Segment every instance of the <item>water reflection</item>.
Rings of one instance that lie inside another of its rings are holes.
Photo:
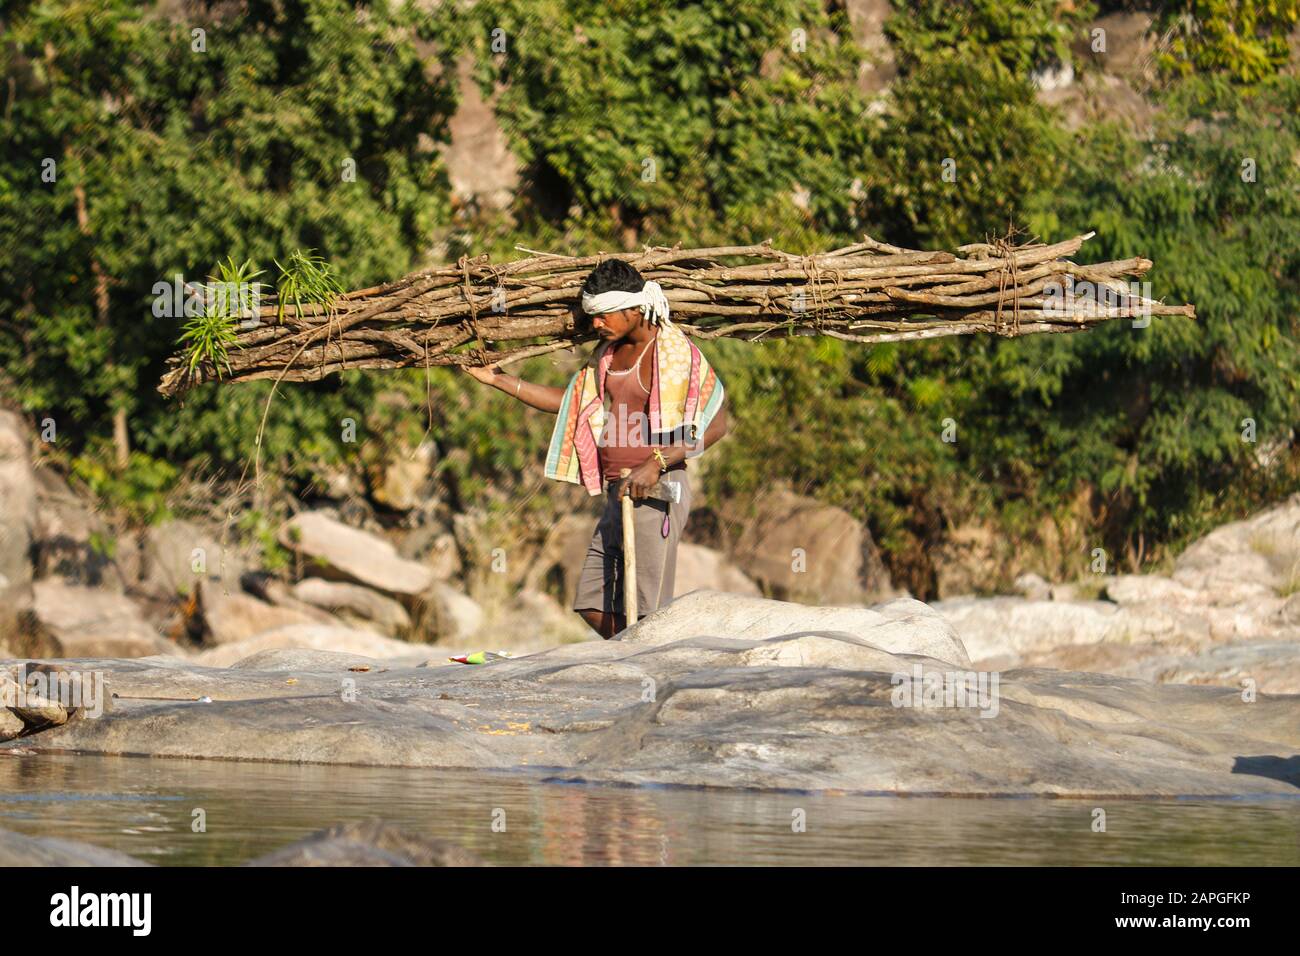
[[[168,866],[241,863],[329,825],[377,817],[418,832],[455,841],[497,865],[717,865],[790,864],[815,865],[1021,864],[1088,865],[1300,865],[1300,799],[1246,801],[1086,801],[1082,800],[906,798],[592,786],[553,783],[507,774],[57,755],[0,756],[0,827],[30,834],[83,840]],[[1106,809],[1106,833],[1093,832],[1093,808]],[[193,833],[192,822],[201,809],[207,832]],[[801,811],[807,830],[795,832]]]

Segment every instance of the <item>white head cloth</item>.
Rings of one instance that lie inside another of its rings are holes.
[[[610,291],[594,295],[584,293],[581,302],[584,312],[590,315],[595,315],[630,308],[639,307],[646,318],[652,325],[670,325],[669,316],[669,304],[659,284],[654,281],[646,281],[640,292]]]

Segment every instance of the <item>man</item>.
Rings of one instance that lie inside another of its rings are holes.
[[[625,627],[621,498],[628,493],[634,500],[638,611],[649,612],[672,601],[677,547],[690,510],[691,497],[685,462],[726,435],[725,393],[719,378],[698,348],[670,322],[668,303],[658,283],[645,280],[632,265],[614,259],[601,262],[586,278],[582,291],[582,312],[602,342],[564,389],[534,384],[492,368],[465,367],[469,374],[537,409],[558,415],[544,471],[549,478],[583,484],[592,495],[605,493],[604,509],[589,545],[573,608],[606,640]],[[660,481],[680,484],[680,503],[647,497],[647,493]],[[625,482],[619,478],[623,468],[632,469]]]

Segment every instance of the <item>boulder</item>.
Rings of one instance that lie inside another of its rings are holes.
[[[614,638],[632,644],[656,646],[691,637],[714,635],[753,640],[805,632],[843,632],[892,653],[918,654],[956,664],[969,664],[967,652],[952,626],[928,605],[910,598],[898,599],[869,608],[817,607],[712,591],[696,591],[676,598],[671,604],[652,613]]]
[[[0,750],[55,751],[433,768],[505,769],[553,779],[596,783],[913,794],[1026,795],[1100,798],[1294,795],[1300,770],[1288,757],[1300,750],[1294,698],[1261,695],[1247,703],[1237,688],[1157,684],[1112,676],[1032,668],[979,674],[955,659],[960,646],[919,602],[897,601],[869,609],[811,608],[801,618],[780,602],[696,591],[648,617],[619,640],[583,642],[478,666],[408,667],[396,660],[347,668],[345,695],[338,656],[260,657],[230,668],[203,667],[192,661],[95,661],[122,696],[102,719],[73,722],[0,745]],[[320,841],[362,844],[311,850],[312,863],[354,858],[389,863],[414,851],[385,837],[340,833]],[[137,700],[139,696],[202,696],[211,703]],[[950,688],[948,696],[922,693],[930,682]],[[955,680],[971,691],[967,698],[952,695]]]
[[[433,523],[419,525],[403,532],[397,542],[398,553],[404,558],[422,563],[429,567],[436,580],[448,581],[460,575],[463,569],[459,546],[455,537],[445,526]]]
[[[1173,580],[1191,590],[1214,594],[1214,604],[1235,604],[1292,592],[1300,585],[1300,492],[1278,505],[1249,518],[1220,526],[1185,549],[1175,561]]]
[[[115,562],[117,538],[90,504],[75,494],[64,479],[50,468],[38,468],[36,472],[37,519],[34,534],[33,549],[36,577],[58,577],[69,583],[123,591],[127,581]]]
[[[1196,654],[1166,660],[1157,668],[1152,668],[1156,680],[1168,683],[1213,684],[1245,689],[1248,681],[1258,693],[1300,695],[1300,641],[1284,642],[1246,642],[1210,647]]]
[[[143,535],[141,562],[141,587],[150,593],[169,598],[194,594],[199,580],[216,581],[229,590],[237,590],[248,561],[244,553],[231,541],[223,546],[220,534],[189,520],[173,519],[151,527]]]
[[[1016,592],[1022,596],[1036,600],[1052,599],[1052,592],[1051,585],[1042,577],[1035,573],[1026,573],[1021,575],[1015,580],[1014,585]]]
[[[42,656],[62,658],[97,657],[140,657],[161,654],[179,654],[180,650],[177,645],[161,637],[147,622],[133,601],[119,593],[67,584],[55,579],[37,581],[34,587],[34,612]]]
[[[312,625],[321,623],[318,617],[293,609],[270,604],[242,592],[225,590],[222,585],[204,580],[199,583],[199,613],[201,618],[205,643],[216,646],[240,642],[266,632],[294,625]]]
[[[11,740],[24,733],[27,725],[18,715],[7,708],[0,706],[0,742]]]
[[[56,700],[40,696],[32,692],[30,688],[21,688],[15,681],[4,675],[0,675],[0,698],[7,703],[6,712],[17,718],[29,729],[41,729],[66,723],[70,717],[68,709]]]
[[[417,614],[413,627],[413,633],[430,642],[437,641],[445,644],[472,639],[479,632],[484,620],[484,611],[477,601],[453,587],[443,582],[433,582],[419,598]]]
[[[779,488],[758,498],[754,517],[747,522],[731,556],[740,569],[775,597],[787,600],[815,602],[825,604],[857,604],[896,595],[868,530],[846,511]]]
[[[1062,602],[1005,596],[986,598],[965,596],[933,602],[930,606],[951,624],[974,661],[990,666],[1015,666],[1024,652],[1063,645],[1100,643],[1119,631],[1115,617],[1119,609],[1115,604],[1104,601],[1084,601]]]
[[[1190,545],[1176,560],[1172,574],[1123,574],[1102,578],[1104,601],[1076,600],[1063,585],[1050,585],[1046,601],[1038,579],[1021,578],[1030,597],[950,598],[932,605],[953,624],[979,668],[1042,666],[1085,669],[1160,681],[1236,685],[1247,676],[1272,693],[1284,693],[1296,685],[1280,649],[1300,639],[1300,596],[1293,593],[1300,582],[1300,498],[1298,494],[1250,518],[1225,524]]]
[[[1108,600],[1121,605],[1130,605],[1157,602],[1169,604],[1183,604],[1204,603],[1213,597],[1187,587],[1170,578],[1156,574],[1143,575],[1131,574],[1122,574],[1106,578],[1103,593]]]
[[[368,588],[353,584],[329,581],[321,578],[307,578],[292,586],[291,595],[298,601],[331,612],[350,625],[366,627],[389,636],[395,636],[407,633],[411,626],[411,619],[405,608],[395,600]]]
[[[76,841],[46,837],[35,837],[0,829],[0,867],[138,867],[151,865],[119,852]]]
[[[304,556],[311,566],[307,570],[318,570],[325,576],[360,584],[388,594],[410,596],[421,595],[434,583],[434,574],[423,564],[402,558],[392,544],[377,535],[351,527],[321,512],[303,512],[293,518],[282,527],[279,538],[284,546]]]
[[[263,572],[251,572],[245,574],[241,579],[244,589],[252,595],[278,607],[290,609],[315,622],[330,625],[336,625],[340,622],[339,618],[325,610],[303,601],[294,596],[293,589],[289,584],[270,574]],[[324,580],[315,578],[308,580]]]
[[[758,596],[762,593],[757,585],[741,571],[728,561],[723,552],[699,545],[683,542],[678,545],[674,590],[678,595],[701,589]]]
[[[504,600],[485,602],[483,622],[477,631],[484,646],[458,646],[457,650],[472,651],[484,649],[510,651],[515,653],[541,650],[555,645],[590,640],[595,633],[580,617],[549,594],[525,588]]]
[[[261,867],[382,866],[419,867],[442,866],[486,866],[480,857],[452,842],[408,832],[378,820],[371,820],[332,827],[251,861],[244,865]]]
[[[408,657],[420,654],[419,648],[405,642],[383,637],[370,631],[328,626],[313,623],[292,625],[263,633],[247,639],[200,652],[194,659],[199,664],[212,667],[227,667],[265,650],[298,649],[338,652],[378,659]]]

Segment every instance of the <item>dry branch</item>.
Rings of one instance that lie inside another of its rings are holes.
[[[950,253],[902,249],[869,239],[825,254],[799,257],[766,244],[698,249],[651,247],[640,253],[571,257],[539,252],[504,264],[480,256],[411,274],[388,284],[343,294],[330,305],[289,306],[278,323],[279,303],[260,306],[256,317],[243,323],[222,367],[206,358],[192,372],[184,355],[172,358],[158,390],[171,397],[205,381],[314,380],[345,369],[380,369],[510,362],[594,341],[576,305],[585,276],[603,258],[623,258],[663,287],[676,325],[692,337],[756,339],[796,335],[823,335],[854,342],[874,343],[982,333],[1004,336],[1078,331],[1111,319],[1169,315],[1195,316],[1193,305],[1169,306],[1133,293],[1125,279],[1143,276],[1152,263],[1142,257],[1082,266],[1069,260],[1091,233],[1056,244],[973,243]],[[1063,295],[1070,286],[1081,295]]]

